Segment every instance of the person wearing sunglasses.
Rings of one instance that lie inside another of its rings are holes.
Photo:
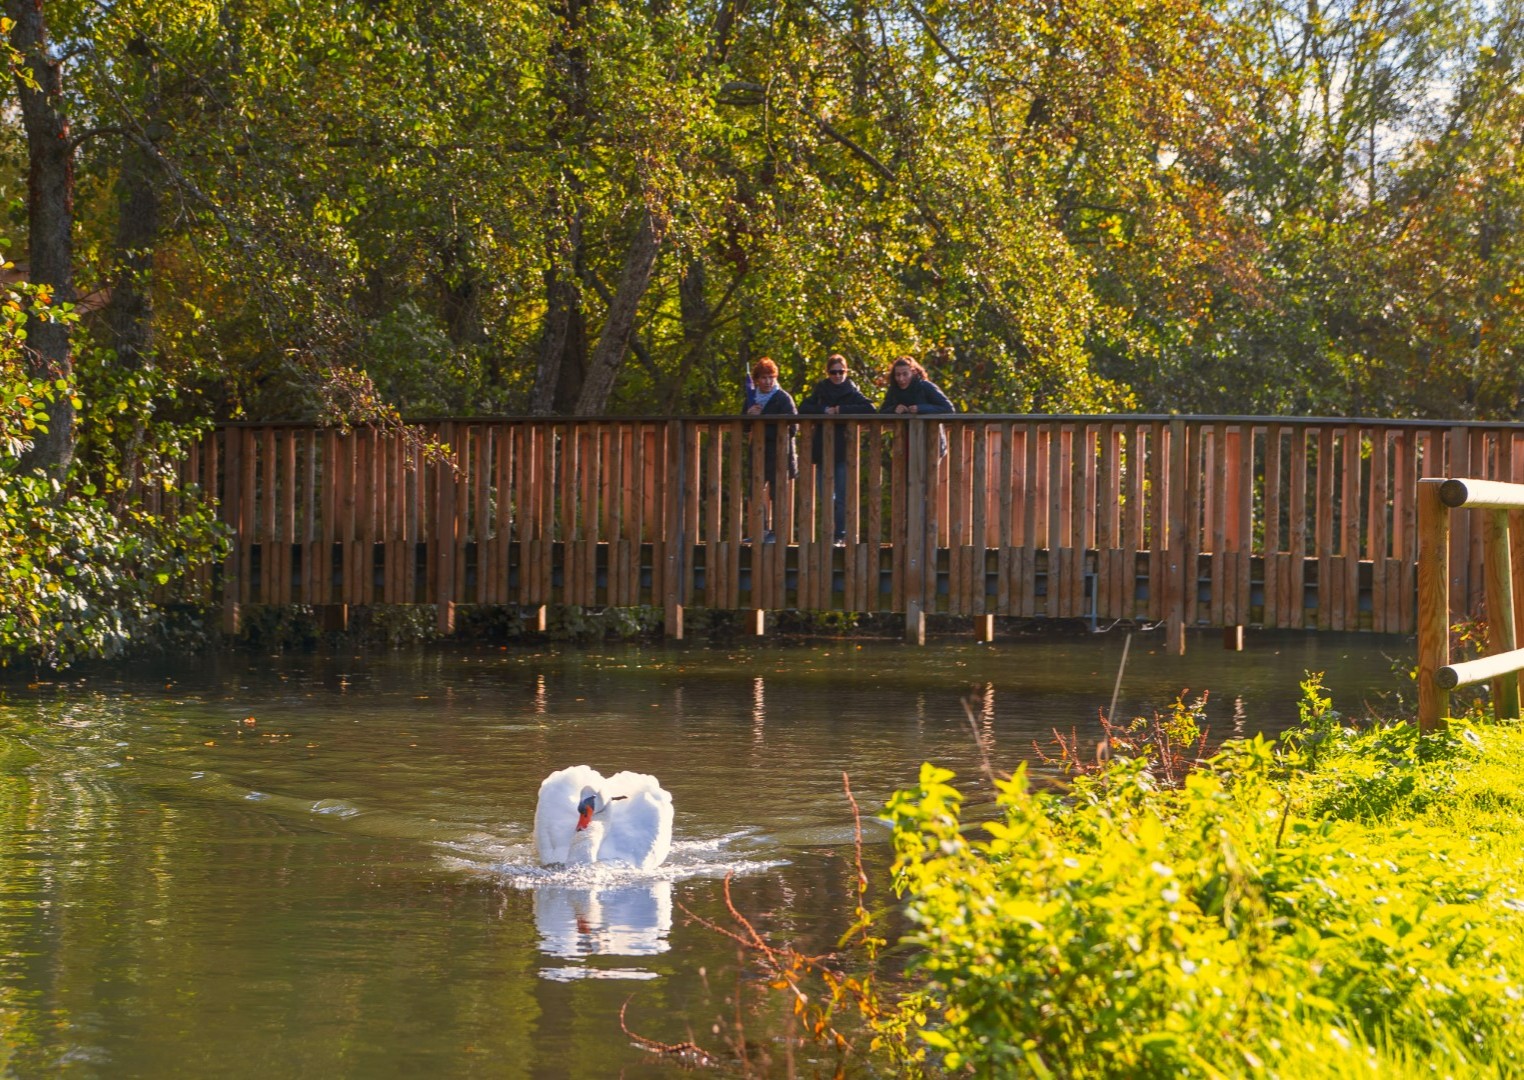
[[[871,414],[877,410],[851,379],[847,360],[841,354],[831,354],[826,363],[827,378],[817,383],[799,405],[800,414],[828,415]],[[838,543],[845,540],[845,520],[847,479],[847,424],[834,424],[833,477],[834,538]],[[813,436],[811,461],[818,467],[824,457],[822,432],[818,426]],[[817,474],[817,488],[824,490],[824,469]]]

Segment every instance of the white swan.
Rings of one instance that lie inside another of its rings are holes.
[[[590,767],[581,764],[554,772],[542,782],[535,817],[535,842],[541,865],[623,862],[645,870],[664,862],[670,850],[673,814],[672,799],[653,776],[625,771],[606,778]]]

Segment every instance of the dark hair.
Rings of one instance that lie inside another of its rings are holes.
[[[778,378],[779,370],[775,362],[767,357],[762,357],[756,361],[752,368],[751,374],[754,380],[765,374]]]
[[[894,360],[891,366],[891,377],[894,368],[903,365],[909,367],[914,376],[923,379],[927,377],[925,370],[920,364],[911,357],[907,355],[902,355]]]

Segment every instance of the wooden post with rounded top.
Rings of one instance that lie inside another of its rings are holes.
[[[1448,709],[1448,691],[1437,683],[1436,674],[1449,663],[1449,511],[1441,499],[1442,479],[1421,479],[1418,483],[1417,512],[1418,549],[1418,721],[1421,732],[1441,728]]]

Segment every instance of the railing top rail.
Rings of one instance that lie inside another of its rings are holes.
[[[1440,480],[1436,478],[1425,478],[1421,483],[1441,482],[1440,498],[1445,505],[1453,509],[1468,508],[1507,510],[1524,509],[1524,484],[1466,478],[1452,478]]]
[[[1524,422],[1356,417],[1298,417],[1198,414],[1077,414],[1029,413],[1020,414],[958,412],[915,416],[881,413],[828,416],[820,414],[781,415],[750,417],[734,413],[712,414],[650,414],[585,417],[571,416],[489,415],[469,417],[423,417],[404,420],[407,426],[426,426],[444,423],[525,423],[556,424],[665,423],[676,420],[709,423],[748,421],[796,422],[802,420],[837,422],[933,420],[944,423],[1004,422],[1031,423],[1168,423],[1249,425],[1257,428],[1272,425],[1308,427],[1347,426],[1424,429],[1451,429],[1524,430]],[[225,428],[279,428],[330,430],[338,427],[309,420],[226,420],[216,425]]]

